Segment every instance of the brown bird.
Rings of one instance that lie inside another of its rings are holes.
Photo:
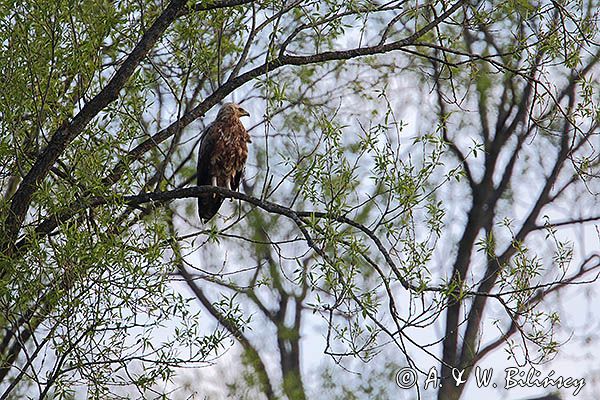
[[[206,185],[220,186],[235,191],[239,186],[248,153],[247,143],[251,143],[250,136],[240,120],[241,116],[249,116],[249,113],[237,104],[233,103],[226,103],[220,109],[214,122],[207,127],[203,134],[199,148],[197,172],[197,186]],[[223,197],[217,194],[204,194],[198,196],[198,212],[202,222],[207,222],[217,213],[223,201]]]

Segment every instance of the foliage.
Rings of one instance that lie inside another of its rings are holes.
[[[600,265],[597,251],[575,256],[579,244],[560,233],[565,226],[595,224],[598,186],[597,124],[599,120],[597,2],[577,1],[430,2],[230,0],[193,2],[177,1],[4,2],[0,8],[0,129],[1,291],[0,391],[3,397],[171,398],[184,395],[189,386],[177,387],[183,370],[241,357],[237,376],[224,383],[232,396],[303,399],[311,393],[303,365],[311,329],[322,335],[324,352],[332,362],[317,385],[347,399],[349,387],[359,387],[362,396],[388,396],[389,386],[373,384],[379,375],[390,378],[388,369],[355,385],[337,384],[338,363],[370,362],[392,347],[396,360],[421,370],[435,362],[447,378],[452,367],[468,369],[502,345],[517,363],[545,362],[560,350],[559,318],[548,299],[593,274]],[[240,194],[213,188],[193,188],[197,145],[202,130],[225,99],[243,103],[253,116],[245,123],[254,140]],[[193,203],[200,189],[230,197],[218,218],[201,227]],[[449,384],[439,390],[438,399],[459,399],[464,391]],[[236,342],[243,349],[240,353],[226,351]]]

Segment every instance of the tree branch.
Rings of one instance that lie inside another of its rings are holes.
[[[180,17],[192,13],[197,12],[208,11],[217,9],[233,7],[248,4],[253,2],[255,0],[222,0],[220,1],[204,1],[196,4],[190,7],[180,10],[176,17]]]
[[[7,250],[7,254],[10,255],[34,193],[53,165],[66,148],[83,130],[96,115],[109,104],[117,99],[120,91],[131,76],[140,62],[159,39],[168,27],[175,19],[179,10],[185,5],[186,0],[172,0],[167,7],[143,36],[106,86],[91,100],[86,104],[70,123],[65,122],[55,133],[52,137],[46,148],[38,158],[21,183],[18,189],[13,196],[9,212],[3,225],[4,237],[1,248]]]

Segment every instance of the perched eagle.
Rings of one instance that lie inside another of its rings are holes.
[[[226,103],[220,109],[214,122],[207,127],[203,134],[199,148],[197,172],[197,184],[219,186],[234,190],[238,188],[248,153],[247,143],[251,143],[250,136],[241,122],[239,117],[250,116],[248,112],[235,103]],[[201,220],[205,222],[211,219],[218,211],[224,199],[217,194],[205,194],[198,197],[198,212]]]

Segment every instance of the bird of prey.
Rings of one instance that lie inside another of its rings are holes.
[[[247,143],[251,143],[250,136],[240,120],[241,116],[249,116],[249,113],[237,104],[233,103],[226,103],[220,109],[214,122],[209,125],[204,132],[199,146],[197,173],[197,186],[206,185],[220,186],[232,190],[237,190],[239,185],[248,153]],[[217,194],[203,194],[198,196],[198,213],[202,222],[207,222],[217,213],[223,201],[223,197]]]

